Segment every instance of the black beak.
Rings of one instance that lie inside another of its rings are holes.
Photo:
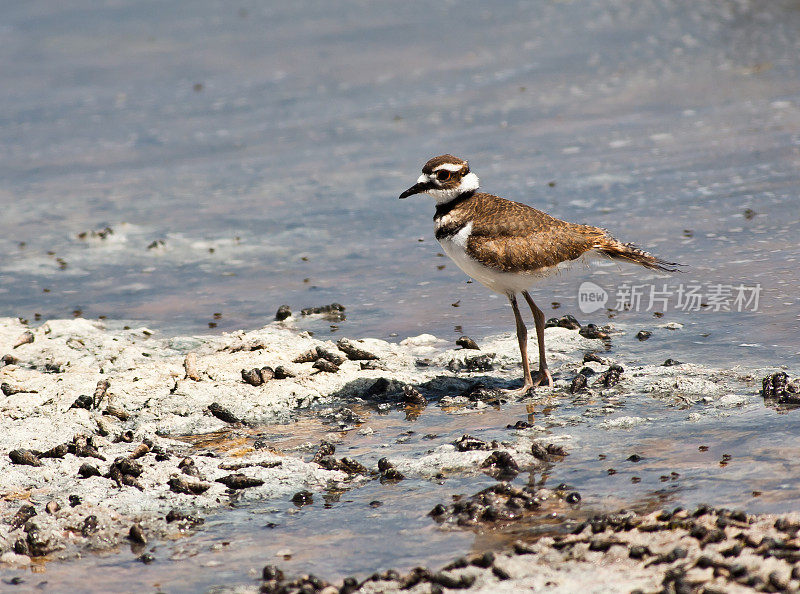
[[[400,195],[398,199],[403,199],[415,194],[421,193],[426,191],[434,187],[431,182],[420,182],[409,188]]]

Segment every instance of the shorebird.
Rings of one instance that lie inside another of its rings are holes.
[[[675,272],[678,265],[658,258],[629,243],[620,242],[603,229],[559,220],[530,206],[478,191],[479,179],[465,160],[447,154],[431,158],[424,166],[416,184],[404,191],[399,199],[424,192],[436,200],[435,222],[435,236],[448,256],[468,275],[495,292],[505,295],[509,300],[515,317],[516,331],[523,368],[523,387],[510,392],[522,394],[543,383],[552,387],[553,380],[546,361],[544,336],[545,316],[527,291],[537,281],[556,272],[565,265],[584,256],[602,256],[635,263],[656,271]],[[535,379],[531,374],[527,351],[527,329],[519,310],[517,298],[520,292],[533,313],[538,343],[539,369]]]

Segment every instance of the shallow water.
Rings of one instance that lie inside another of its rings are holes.
[[[254,428],[251,440],[268,438],[272,448],[296,453],[324,438],[338,440],[336,456],[349,456],[372,468],[383,455],[422,455],[429,449],[468,433],[485,440],[508,439],[513,432],[505,428],[520,419],[547,429],[535,434],[546,440],[569,434],[568,457],[537,471],[523,471],[513,482],[553,488],[563,484],[582,493],[580,505],[544,508],[525,521],[475,532],[437,525],[426,513],[436,504],[449,502],[454,495],[471,495],[497,481],[484,473],[447,472],[442,480],[409,479],[383,485],[376,478],[345,492],[316,493],[312,504],[299,508],[287,500],[242,504],[208,516],[201,530],[178,540],[147,545],[156,560],[147,566],[135,559],[143,550],[124,550],[102,555],[89,554],[81,560],[35,566],[36,571],[8,570],[0,572],[6,580],[21,576],[26,586],[55,591],[76,588],[91,592],[152,589],[173,592],[195,592],[223,585],[255,584],[264,564],[275,564],[291,575],[311,573],[335,582],[351,574],[363,579],[377,571],[393,568],[404,571],[421,564],[435,569],[465,553],[504,548],[519,539],[528,540],[567,529],[569,520],[580,520],[595,513],[629,509],[645,511],[706,503],[754,512],[782,512],[800,507],[800,469],[793,454],[800,445],[797,417],[756,404],[711,413],[701,405],[688,406],[679,400],[658,400],[648,397],[574,399],[561,396],[486,408],[478,412],[446,411],[432,404],[417,417],[397,410],[382,412],[368,406],[357,409],[365,422],[347,433],[306,413],[289,425]],[[223,432],[210,438],[192,437],[200,451],[242,445],[241,431],[230,441]],[[647,422],[625,429],[602,429],[597,423],[623,415],[647,418]],[[86,572],[99,577],[96,583],[85,585]],[[691,412],[704,413],[689,423],[686,419]],[[627,459],[634,453],[642,457],[637,463]]]
[[[258,327],[270,320],[282,302],[297,309],[336,301],[347,305],[347,319],[334,326],[322,319],[300,319],[297,326],[318,332],[390,338],[429,332],[451,339],[463,333],[477,338],[513,328],[505,300],[472,283],[445,258],[433,238],[430,199],[396,200],[428,157],[447,151],[468,158],[486,190],[531,204],[562,218],[601,226],[666,258],[690,265],[685,274],[662,279],[628,266],[605,266],[550,279],[533,293],[548,315],[575,314],[582,322],[611,323],[627,332],[612,341],[624,364],[671,358],[720,366],[798,365],[800,195],[800,6],[795,2],[584,1],[405,4],[295,2],[291,3],[147,2],[70,2],[5,5],[0,26],[0,251],[0,315],[63,317],[73,314],[143,321],[168,335]],[[493,480],[481,475],[434,482],[409,480],[387,488],[376,482],[299,510],[286,501],[247,506],[208,518],[202,532],[177,543],[155,543],[156,564],[144,566],[129,552],[46,566],[44,573],[1,572],[54,591],[84,586],[86,571],[103,576],[96,590],[135,588],[193,591],[223,583],[246,583],[267,562],[332,578],[389,567],[437,566],[468,550],[498,546],[513,535],[442,531],[419,513],[457,493],[473,493]],[[553,419],[552,435],[565,431],[577,437],[570,456],[543,476],[520,475],[519,481],[567,482],[584,494],[583,511],[707,502],[766,512],[798,509],[797,414],[750,405],[688,424],[680,403],[627,399],[619,413],[657,419],[625,431],[598,430],[592,422],[560,428],[558,421],[584,410],[567,402],[537,413],[537,424]],[[612,310],[619,283],[762,285],[758,312],[679,311],[673,300],[660,319],[652,311],[577,311],[578,286],[589,279],[609,291]],[[428,432],[448,442],[466,432],[488,439],[527,414],[523,404],[456,416],[431,407],[413,423],[398,414],[370,417],[375,436],[347,436],[348,455],[377,458],[376,442],[424,452]],[[324,430],[310,423],[272,429],[275,441],[317,442]],[[633,338],[643,328],[654,332],[647,342]],[[416,432],[404,445],[395,442],[408,428]],[[679,331],[658,327],[668,321],[684,324]],[[290,561],[274,556],[285,547],[293,551]],[[634,452],[645,457],[636,465],[625,460]]]

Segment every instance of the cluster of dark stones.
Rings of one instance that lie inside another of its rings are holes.
[[[594,324],[581,325],[575,317],[569,314],[567,314],[559,318],[551,318],[546,321],[545,327],[560,327],[573,330],[578,330],[580,335],[590,339],[597,339],[608,340],[610,337],[611,328],[608,326],[599,327]]]
[[[531,447],[531,454],[536,458],[544,462],[549,463],[562,458],[568,455],[567,451],[562,446],[555,444],[548,444],[544,445],[535,441]]]
[[[319,372],[334,373],[338,372],[341,366],[347,359],[362,362],[362,366],[378,360],[378,356],[361,348],[356,342],[343,337],[337,343],[337,348],[342,354],[326,348],[322,346],[318,346],[300,354],[293,359],[293,363],[313,363],[312,368]],[[274,379],[278,380],[295,377],[295,374],[284,366],[278,366],[274,368],[267,366],[256,368],[248,370],[242,368],[241,373],[243,381],[253,386],[261,386]],[[250,351],[261,345],[250,345]]]
[[[384,402],[391,402],[414,407],[423,408],[427,406],[428,402],[426,397],[414,386],[386,378],[382,377],[374,381],[365,391],[364,396],[372,400]]]
[[[301,309],[301,315],[306,316],[318,314],[322,314],[326,320],[335,321],[344,321],[346,318],[345,311],[346,307],[338,303],[332,303],[327,305],[311,307]]]
[[[98,409],[102,401],[106,396],[111,383],[107,380],[100,380],[97,384],[95,391],[92,396],[86,395],[79,395],[70,407],[71,408],[83,408],[87,410]]]
[[[448,506],[437,504],[428,514],[438,523],[451,523],[467,527],[515,521],[541,508],[543,500],[539,490],[531,486],[519,487],[506,482],[499,482],[470,497],[462,497]],[[567,500],[571,492],[564,485],[564,489],[548,492],[548,496],[553,493],[561,499]],[[580,500],[580,496],[569,498],[576,502]]]
[[[344,457],[337,460],[334,456],[335,452],[335,445],[329,442],[323,441],[314,455],[311,462],[317,464],[322,468],[329,470],[337,470],[342,471],[350,475],[371,475],[370,470],[360,463],[350,458]]]
[[[748,530],[754,520],[744,512],[737,510],[717,509],[703,505],[692,511],[677,507],[674,511],[662,510],[653,521],[629,511],[598,515],[578,524],[571,532],[579,538],[567,536],[556,537],[553,547],[559,550],[567,550],[581,543],[589,543],[589,550],[604,552],[616,545],[627,547],[630,558],[644,561],[646,566],[677,563],[689,557],[688,550],[678,545],[666,553],[654,553],[645,545],[635,545],[611,534],[636,531],[649,533],[663,531],[684,530],[703,548],[707,545],[730,542],[730,546],[719,550],[719,556],[704,554],[693,560],[680,563],[666,571],[663,582],[666,592],[705,592],[703,583],[687,580],[687,570],[693,567],[705,568],[713,567],[715,576],[721,576],[727,580],[763,592],[779,592],[788,590],[788,586],[776,571],[764,578],[735,560],[745,548],[764,558],[775,557],[793,565],[800,562],[800,545],[796,539],[800,525],[780,518],[775,523],[775,528],[786,535],[782,540],[764,536],[757,538]],[[792,579],[800,579],[800,567],[796,566],[792,571]],[[726,528],[740,529],[739,533],[730,537],[725,533]],[[713,527],[709,528],[707,519],[713,520]],[[698,520],[706,516],[704,523]]]
[[[479,439],[467,434],[465,434],[453,442],[453,444],[458,452],[462,452],[480,450],[495,450],[499,448],[499,443],[495,440],[488,442]]]
[[[340,586],[336,586],[312,575],[305,575],[289,580],[280,569],[272,565],[264,566],[262,573],[262,583],[260,591],[264,594],[352,594],[359,591],[368,583],[394,583],[399,590],[409,590],[421,584],[428,584],[431,594],[441,594],[447,589],[458,590],[469,589],[476,581],[475,575],[459,575],[453,571],[471,566],[491,570],[498,579],[505,580],[511,578],[506,572],[495,564],[495,553],[487,552],[465,557],[461,557],[439,571],[435,572],[421,566],[413,568],[405,575],[393,569],[375,573],[362,580],[352,577],[345,578]]]
[[[321,372],[326,372],[333,373],[338,372],[339,368],[346,359],[346,357],[328,350],[321,346],[318,346],[298,355],[293,361],[295,363],[313,363],[313,368]]]
[[[50,449],[45,451],[22,449],[11,450],[8,455],[12,463],[20,465],[42,466],[41,458],[63,458],[68,454],[72,454],[78,457],[89,457],[105,461],[106,459],[94,444],[92,437],[81,434],[75,435],[72,441],[57,445]]]
[[[765,377],[762,381],[762,389],[761,394],[764,399],[768,401],[774,401],[780,404],[800,404],[800,378],[790,381],[787,373],[781,371],[773,373]]]
[[[494,363],[495,353],[486,353],[486,354],[464,357],[463,360],[454,358],[449,361],[447,366],[450,371],[455,372],[465,371],[468,372],[481,372],[492,371],[494,368]]]
[[[613,387],[618,384],[624,371],[623,367],[617,364],[610,364],[608,368],[597,376],[590,387],[600,389]],[[569,390],[573,394],[585,391],[589,388],[589,380],[596,372],[587,366],[581,369],[572,381]],[[588,354],[584,358],[584,362],[591,361],[598,361],[607,364],[598,357]]]

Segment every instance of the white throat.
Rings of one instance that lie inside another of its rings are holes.
[[[427,190],[426,193],[434,198],[437,204],[444,204],[449,202],[461,195],[467,192],[476,191],[479,187],[479,179],[475,173],[471,172],[462,178],[459,185],[455,187],[446,189],[442,188],[435,188]],[[423,175],[419,180],[424,182],[423,178],[429,179]]]

